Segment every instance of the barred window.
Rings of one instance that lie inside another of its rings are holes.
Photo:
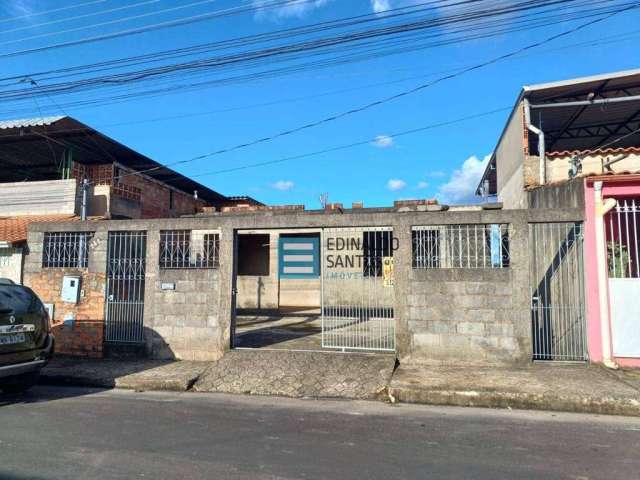
[[[505,268],[510,266],[508,224],[468,224],[466,225],[448,225],[418,226],[412,228],[413,269],[452,268]]]
[[[88,253],[89,243],[95,232],[49,232],[44,234],[43,253],[43,260],[42,264],[43,268],[86,268],[88,264]]]
[[[363,257],[363,276],[368,277],[382,277],[383,266],[383,257],[393,257],[393,251],[394,249],[392,231],[388,230],[382,231],[363,231],[362,253]]]
[[[169,269],[206,268],[210,269],[219,267],[219,234],[217,231],[205,230],[169,230],[160,232],[160,269]]]

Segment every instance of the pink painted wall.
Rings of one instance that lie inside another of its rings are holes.
[[[597,363],[602,362],[602,344],[600,310],[600,304],[598,292],[597,265],[597,252],[595,242],[595,194],[592,180],[588,178],[585,181],[585,237],[584,241],[585,253],[585,283],[587,303],[586,307],[587,315],[588,344],[590,361]],[[640,196],[640,182],[609,182],[603,181],[603,198],[613,197],[618,198],[626,196]],[[624,367],[640,367],[640,359],[634,358],[628,358],[614,357],[615,362]]]

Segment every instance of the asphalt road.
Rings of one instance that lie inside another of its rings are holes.
[[[299,400],[265,397],[244,397],[214,394],[139,393],[130,391],[40,387],[22,397],[0,399],[0,479],[174,479],[380,479],[573,479],[640,479],[640,418],[497,410],[446,408],[409,405],[393,406],[371,402]]]

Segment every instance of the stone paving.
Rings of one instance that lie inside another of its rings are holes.
[[[391,355],[375,355],[367,354],[283,351],[259,349],[261,350],[234,350],[230,352],[204,372],[195,384],[193,390],[201,392],[218,392],[244,394],[277,395],[292,397],[335,397],[365,399],[372,399],[383,392],[391,378],[396,359]]]

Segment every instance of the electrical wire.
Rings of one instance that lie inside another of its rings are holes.
[[[339,43],[361,41],[362,36],[349,36],[336,39],[329,37],[320,43],[316,40],[269,49],[206,59],[202,59],[181,64],[175,64],[134,72],[129,72],[49,85],[38,89],[0,91],[0,98],[6,100],[18,100],[26,96],[30,97],[45,92],[49,94],[60,93],[68,93],[100,87],[102,85],[122,84],[146,80],[151,77],[165,76],[168,74],[184,76],[186,71],[192,73],[197,70],[235,65],[239,62],[251,62],[257,59],[261,61],[267,60],[272,61],[272,56],[285,56],[288,61],[291,54],[309,56],[309,50],[317,50],[326,46],[333,48]],[[380,35],[393,35],[399,30],[385,30],[368,32],[364,38]],[[432,47],[462,42],[465,38],[455,38],[445,42],[440,41],[425,46]],[[172,87],[165,91],[189,88],[200,86],[187,84]],[[535,26],[547,26],[553,23],[547,19],[543,19]],[[467,41],[486,37],[485,33],[469,37]],[[150,95],[163,92],[152,90],[139,95]],[[397,51],[387,52],[392,54],[408,51],[406,46]],[[510,27],[508,31],[518,30],[521,26]],[[505,32],[504,30],[497,32],[491,32],[489,36]],[[112,100],[119,100],[126,97],[116,97]],[[248,75],[253,78],[257,75],[253,73]],[[568,0],[554,0],[554,3]],[[557,21],[566,21],[565,17]],[[635,6],[637,2],[629,4]],[[363,57],[355,59],[361,61]],[[526,27],[531,29],[531,24]]]
[[[497,63],[503,60],[566,36],[609,19],[614,16],[640,6],[637,5],[625,8],[597,19],[586,22],[572,28],[504,54],[465,69],[460,72],[442,76],[437,79],[400,92],[395,94],[343,112],[272,135],[203,154],[188,159],[176,161],[165,165],[120,175],[119,179],[132,175],[142,174],[168,167],[190,163],[206,158],[234,151],[270,141],[331,122],[411,95],[443,82]]]
[[[62,11],[80,8],[85,6],[92,5],[100,3],[104,3],[109,0],[92,0],[84,3],[66,6],[39,12],[33,12],[17,16],[0,19],[0,24],[32,17],[39,16],[48,15],[52,13],[56,13]]]
[[[97,35],[76,40],[16,51],[0,54],[0,58],[8,58],[74,46],[82,45],[114,39],[178,26],[182,26],[231,15],[242,13],[254,12],[258,10],[274,8],[288,3],[292,0],[278,0],[258,6],[248,6],[234,7],[203,14],[195,15],[175,20],[161,22],[137,28],[126,29],[108,34]],[[295,0],[296,3],[305,3],[314,0]]]
[[[140,2],[126,5],[109,9],[72,16],[40,23],[34,23],[6,30],[0,31],[0,34],[4,34],[48,26],[82,19],[95,16],[103,15],[129,9],[160,2],[162,0],[145,0]]]

